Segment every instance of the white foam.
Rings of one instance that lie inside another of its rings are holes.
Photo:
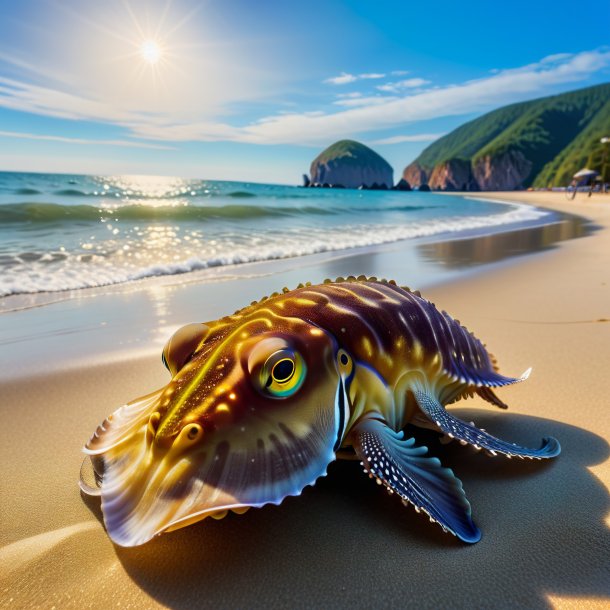
[[[80,261],[80,256],[69,255],[63,260],[52,263],[37,261],[28,264],[27,269],[20,265],[5,269],[0,279],[0,296],[16,294],[70,290],[108,285],[143,279],[148,277],[180,274],[215,267],[303,256],[312,254],[385,244],[403,240],[445,234],[455,235],[464,232],[538,220],[550,213],[525,205],[510,203],[510,209],[503,213],[480,216],[452,217],[394,225],[380,224],[364,224],[325,228],[297,228],[286,230],[283,234],[227,235],[202,251],[200,256],[187,258],[170,263],[138,265],[120,260],[105,259],[102,263]]]

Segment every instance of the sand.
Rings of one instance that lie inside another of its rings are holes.
[[[98,502],[81,498],[76,484],[81,460],[80,449],[98,422],[118,405],[167,382],[157,354],[143,353],[42,373],[38,369],[0,383],[0,607],[175,607],[179,608],[338,607],[498,608],[607,607],[610,603],[610,446],[610,415],[608,393],[610,369],[610,197],[598,196],[567,202],[560,193],[506,193],[493,196],[543,205],[591,218],[599,228],[590,236],[561,243],[560,247],[487,268],[474,276],[428,289],[425,295],[464,323],[488,344],[506,374],[517,374],[533,365],[533,374],[527,382],[500,392],[511,408],[505,413],[474,399],[454,406],[456,413],[509,440],[536,447],[545,434],[559,438],[564,453],[555,461],[543,463],[487,457],[453,443],[438,450],[443,460],[461,478],[484,538],[474,546],[463,545],[381,490],[362,474],[356,463],[333,463],[328,476],[285,503],[217,521],[209,519],[131,550],[114,547],[101,527]],[[2,359],[10,362],[18,353],[22,372],[29,364],[23,350],[7,350]],[[65,336],[66,348],[74,338]]]

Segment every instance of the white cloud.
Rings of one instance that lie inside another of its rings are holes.
[[[327,84],[338,85],[343,85],[355,82],[355,81],[360,80],[380,79],[385,78],[386,74],[384,73],[364,73],[356,75],[349,73],[343,72],[339,75],[334,77],[326,78],[323,82]]]
[[[75,94],[64,91],[59,86],[53,87],[46,87],[19,81],[12,79],[0,77],[0,106],[11,109],[60,118],[73,120],[94,118],[101,121],[116,122],[134,120],[138,119],[139,114],[135,112],[125,111],[121,107],[100,101],[89,99],[81,94]]]
[[[86,139],[51,135],[35,134],[31,133],[7,131],[0,131],[0,137],[44,141],[50,141],[73,144],[104,146],[113,146],[133,148],[141,148],[167,150],[175,150],[175,147],[166,145],[123,140]]]
[[[391,72],[391,75],[396,76],[403,76],[409,74],[409,71],[403,70],[395,70]]]
[[[389,145],[407,142],[431,142],[436,140],[446,134],[444,133],[429,133],[409,135],[400,135],[376,140],[371,142],[372,144],[379,145]]]
[[[546,64],[558,62],[569,59],[574,56],[572,53],[558,53],[547,56],[541,60],[540,64]]]
[[[347,73],[343,72],[341,75],[325,79],[323,82],[328,84],[339,85],[349,84],[358,80],[357,76]]]
[[[357,98],[362,97],[362,93],[358,92],[349,92],[347,93],[338,93],[336,97],[341,99],[344,98]]]
[[[272,144],[286,143],[320,145],[333,140],[382,129],[393,129],[418,121],[485,111],[503,105],[549,94],[549,89],[554,86],[585,81],[595,73],[610,66],[610,50],[594,50],[579,53],[564,60],[550,63],[543,61],[520,68],[503,70],[494,75],[460,84],[412,94],[381,104],[348,109],[312,118],[297,113],[289,115],[268,117],[264,124],[247,126],[241,129],[237,138],[241,141]]]
[[[334,104],[339,106],[346,107],[375,106],[389,102],[399,98],[388,96],[379,96],[360,97],[360,96],[340,99],[335,101]]]
[[[383,85],[377,86],[378,90],[386,92],[397,92],[401,90],[421,87],[425,85],[430,84],[431,81],[426,80],[421,78],[411,78],[395,82],[387,83]]]
[[[190,114],[169,109],[152,112],[111,104],[109,99],[97,99],[63,83],[45,86],[0,77],[0,106],[46,116],[110,123],[125,128],[131,137],[166,142],[191,141],[230,141],[265,144],[323,145],[334,140],[387,129],[400,129],[417,121],[482,112],[500,106],[552,93],[555,86],[585,82],[594,74],[610,67],[610,50],[600,49],[567,56],[551,56],[529,65],[500,71],[476,80],[420,91],[405,90],[399,95],[389,96],[380,101],[381,96],[373,96],[369,105],[345,106],[338,110],[282,114],[278,112],[247,124],[237,126],[200,113],[193,120]]]

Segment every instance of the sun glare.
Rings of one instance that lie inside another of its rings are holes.
[[[154,40],[145,40],[140,46],[139,51],[142,58],[149,64],[154,65],[161,59],[162,54],[162,50],[159,44]]]

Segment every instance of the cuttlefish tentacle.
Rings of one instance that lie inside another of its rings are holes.
[[[559,455],[561,450],[559,442],[552,437],[544,438],[542,447],[538,449],[531,449],[501,440],[482,430],[473,425],[462,421],[448,412],[431,393],[415,389],[414,394],[418,404],[422,410],[443,432],[467,443],[478,449],[486,449],[493,455],[500,453],[510,457],[514,456],[535,459],[553,458]]]
[[[355,450],[362,461],[365,470],[392,493],[397,493],[404,501],[413,505],[418,513],[421,509],[445,530],[450,532],[466,542],[473,543],[478,541],[482,535],[472,521],[470,504],[466,498],[461,481],[455,477],[451,469],[442,467],[439,458],[427,456],[428,450],[425,446],[416,446],[414,438],[404,439],[404,433],[394,431],[383,421],[373,418],[367,418],[360,421],[354,428],[352,435]]]
[[[296,290],[284,289],[216,321],[192,324],[178,330],[164,348],[162,358],[172,377],[166,387],[121,407],[98,427],[84,449],[92,463],[83,465],[81,489],[90,495],[100,495],[105,524],[112,541],[124,546],[140,545],[163,532],[172,531],[209,516],[220,518],[229,510],[237,512],[279,502],[315,483],[335,458],[357,454],[368,475],[465,542],[475,543],[480,537],[460,480],[414,438],[405,438],[402,431],[409,424],[429,428],[489,452],[521,457],[548,458],[560,454],[559,442],[547,437],[539,450],[526,449],[496,438],[446,412],[446,405],[476,394],[497,407],[507,408],[493,390],[527,379],[528,371],[521,377],[504,377],[484,345],[456,320],[417,293],[390,281],[350,276],[318,285],[300,284]]]

